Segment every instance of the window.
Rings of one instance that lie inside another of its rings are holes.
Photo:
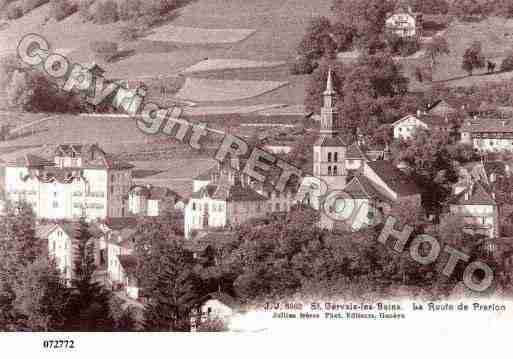
[[[56,250],[56,242],[54,241],[52,241],[52,252],[55,252]]]
[[[335,152],[334,155],[334,162],[338,162],[338,152]]]
[[[337,176],[338,172],[337,174],[338,170],[337,172],[337,166],[334,166],[333,169],[333,175],[336,176]]]
[[[275,206],[275,211],[280,211],[281,210],[280,207],[280,203],[276,203]]]
[[[55,208],[58,208],[59,206],[58,202],[57,201],[53,201],[52,205],[54,209]]]
[[[192,210],[195,211],[196,209],[196,204],[194,201],[192,204]]]
[[[332,153],[330,152],[328,152],[328,162],[331,162],[332,158]]]
[[[328,166],[328,175],[331,176],[332,174],[332,170],[331,166]]]

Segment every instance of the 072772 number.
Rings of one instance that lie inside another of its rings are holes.
[[[43,340],[43,348],[48,349],[75,349],[74,340]]]

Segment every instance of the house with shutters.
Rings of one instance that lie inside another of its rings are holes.
[[[67,221],[60,221],[55,223],[48,223],[36,225],[35,237],[47,241],[49,258],[53,260],[63,279],[69,285],[74,276],[76,253],[77,222]],[[87,229],[94,243],[95,251],[94,255],[95,261],[95,265],[101,266],[98,248],[98,244],[103,236],[101,229],[94,223],[89,223]]]
[[[404,2],[399,2],[393,11],[386,15],[385,28],[386,32],[392,33],[404,39],[413,39],[421,36],[423,21],[423,14],[414,12],[413,11],[410,5]]]
[[[128,207],[130,214],[145,216],[159,216],[168,211],[173,211],[182,200],[181,196],[167,187],[148,185],[133,185],[128,192]]]
[[[132,164],[117,160],[105,152],[97,144],[62,144],[47,148],[39,154],[27,154],[6,163],[4,180],[6,199],[14,203],[22,201],[29,203],[38,218],[71,220],[83,217],[90,220],[124,216],[128,215],[128,206],[126,195],[131,186],[132,180]]]
[[[465,120],[460,128],[460,141],[463,143],[472,145],[475,150],[482,152],[492,152],[513,151],[513,120],[509,119],[487,119],[474,117],[474,118]]]
[[[205,230],[209,228],[221,228],[240,224],[250,219],[265,215],[266,205],[266,197],[259,193],[248,183],[249,179],[238,171],[231,169],[227,166],[217,170],[209,170],[210,178],[200,176],[198,182],[195,181],[193,186],[195,190],[190,197],[185,207],[184,220],[184,234],[186,238],[190,238],[192,231],[198,231]]]
[[[416,115],[409,114],[391,124],[393,132],[393,138],[397,140],[408,140],[412,138],[418,130],[436,131],[440,131],[448,133],[456,136],[457,120],[454,115],[449,114],[442,116],[431,114],[424,114],[419,111]]]
[[[493,192],[489,190],[487,185],[481,182],[470,179],[465,187],[456,188],[454,196],[449,201],[449,213],[462,218],[465,224],[464,231],[470,234],[479,234],[491,238],[495,238],[500,236],[499,225],[499,209]]]

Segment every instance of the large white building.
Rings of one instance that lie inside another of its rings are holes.
[[[227,167],[222,167],[217,171],[213,170],[209,171],[210,177],[202,177],[194,181],[193,187],[195,191],[191,196],[185,208],[184,225],[184,233],[186,238],[190,237],[192,231],[197,231],[212,228],[221,228],[242,223],[250,219],[265,215],[266,211],[266,198],[255,190],[238,171],[235,171]]]
[[[132,184],[132,164],[116,160],[102,150],[97,144],[64,144],[54,147],[48,157],[29,154],[10,162],[5,165],[5,194],[7,199],[13,202],[25,201],[31,205],[37,217],[51,219],[72,219],[82,217],[89,219],[103,219],[109,217],[122,217],[128,215],[128,205],[126,197]]]
[[[513,121],[509,119],[484,119],[474,118],[463,121],[464,122],[460,129],[461,139],[461,143],[471,144],[473,148],[479,151],[488,152],[513,151]]]

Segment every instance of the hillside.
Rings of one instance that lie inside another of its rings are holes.
[[[240,100],[223,97],[218,105],[255,105],[269,103],[302,103],[305,77],[293,77],[289,75],[286,62],[295,57],[295,47],[303,35],[312,16],[330,15],[331,0],[324,0],[313,2],[306,0],[291,0],[280,2],[272,0],[198,0],[190,3],[178,11],[171,21],[154,28],[148,36],[133,42],[119,42],[120,49],[130,55],[113,63],[103,64],[109,77],[138,79],[148,81],[158,78],[165,79],[174,87],[183,82],[182,72],[208,58],[224,60],[224,65],[208,72],[208,77],[213,79],[252,80],[247,86],[250,96]],[[47,19],[50,5],[46,4],[34,10],[17,20],[10,22],[0,33],[0,53],[13,52],[21,36],[30,32],[41,34],[51,42],[53,49],[72,58],[76,62],[87,63],[93,60],[90,50],[90,42],[99,39],[117,41],[117,34],[123,23],[100,25],[82,21],[77,12],[60,22]],[[256,82],[268,80],[267,65],[259,66],[260,61],[272,61],[282,66],[275,81],[287,82],[287,86],[277,86],[272,92]],[[242,69],[231,68],[245,61],[252,61],[252,66],[244,65]],[[223,81],[217,81],[220,93],[225,90]],[[187,77],[195,78],[195,73],[187,73]],[[233,83],[227,83],[226,88],[232,88]],[[229,59],[234,60],[234,65],[230,66]]]

